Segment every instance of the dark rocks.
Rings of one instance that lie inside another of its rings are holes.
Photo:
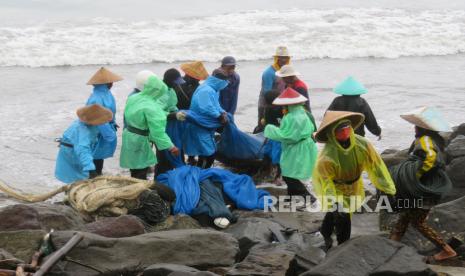
[[[84,232],[84,239],[67,255],[71,258],[102,271],[121,269],[139,266],[144,268],[155,263],[164,263],[181,264],[198,268],[205,268],[232,265],[239,250],[238,243],[230,234],[204,229],[196,229],[192,230],[177,230],[151,233],[125,238],[107,238]],[[96,271],[70,262],[64,263],[64,275],[99,275]],[[55,232],[52,237],[53,244],[58,248],[62,247],[73,235],[72,231]]]
[[[23,263],[24,263],[24,261],[17,258],[7,251],[3,249],[0,248],[0,269],[11,269],[15,270],[18,264]]]
[[[463,238],[465,231],[465,214],[464,210],[465,204],[465,197],[449,202],[438,205],[432,208],[427,220],[427,224],[437,231],[446,241],[454,237],[458,237]],[[402,242],[410,246],[414,247],[420,252],[424,254],[431,254],[435,252],[436,248],[429,240],[424,237],[416,230],[412,227],[410,225],[404,238],[403,236]]]
[[[253,247],[247,257],[242,262],[235,265],[226,275],[230,276],[266,275],[285,275],[290,268],[290,265],[296,254],[287,248],[286,244],[280,244],[277,243],[273,244],[259,244]]]
[[[0,232],[0,248],[1,248],[9,252],[18,258],[27,262],[29,262],[34,252],[38,250],[41,244],[41,242],[46,233],[45,231],[41,230],[20,230],[16,231],[10,231]]]
[[[192,273],[198,272],[200,271],[194,268],[182,265],[172,264],[160,263],[158,264],[152,265],[146,268],[143,273],[143,276],[166,276],[173,272],[177,272]]]
[[[333,248],[322,263],[302,275],[303,276],[337,276],[341,275],[348,276],[358,276],[367,275],[374,276],[389,275],[430,276],[437,275],[422,261],[423,257],[416,253],[414,249],[400,243],[396,242],[377,236],[365,236],[352,239],[340,246]]]
[[[453,128],[454,130],[451,134],[448,140],[449,141],[450,141],[454,140],[457,136],[461,135],[465,135],[465,123],[462,124]]]
[[[457,158],[456,158],[451,161],[451,162],[447,167],[447,173],[453,183],[454,188],[457,187],[461,187],[465,188],[465,156]]]
[[[463,135],[459,135],[450,142],[445,151],[446,155],[446,160],[447,158],[448,163],[454,159],[460,157],[465,156],[465,136]]]
[[[123,215],[125,216],[113,217],[103,217],[96,221],[92,223],[87,224],[86,227],[88,232],[92,233],[106,237],[115,238],[135,236],[137,235],[144,234],[145,232],[144,226],[141,220],[135,216],[129,215]]]
[[[389,149],[384,151],[381,155],[382,158],[387,167],[395,166],[396,165],[402,162],[408,158],[408,149],[405,149],[400,151],[396,150]]]
[[[41,229],[47,231],[47,232],[52,229],[57,230],[85,230],[84,223],[79,214],[70,207],[63,205],[43,203],[38,203],[34,204],[18,204],[5,207],[0,210],[0,231],[9,231],[29,229]]]
[[[170,230],[193,229],[200,229],[202,228],[198,221],[187,215],[180,214],[173,216],[169,216],[165,221],[155,225],[151,227],[148,231],[149,232],[166,231]]]
[[[272,230],[279,232],[284,229],[281,225],[266,219],[262,218],[257,218],[252,217],[248,218],[240,218],[237,223],[234,224],[224,231],[231,234],[238,240],[241,253],[238,257],[238,260],[241,260],[245,258],[249,252],[250,248],[259,243],[271,243],[273,240],[273,235]]]

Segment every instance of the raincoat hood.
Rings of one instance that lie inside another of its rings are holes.
[[[337,94],[344,95],[359,95],[367,93],[367,89],[359,82],[352,77],[350,76],[345,80],[335,87],[333,91]]]
[[[225,88],[226,88],[229,83],[227,80],[222,80],[218,78],[213,76],[209,76],[204,83],[204,84],[209,86],[213,88],[215,91],[219,91]]]
[[[168,88],[166,84],[156,76],[152,76],[148,78],[147,82],[144,87],[144,89],[139,93],[142,95],[154,98],[156,100],[168,93]]]
[[[349,139],[350,143],[349,147],[345,148],[344,148],[336,138],[335,132],[338,127],[343,124],[347,123],[351,124],[351,120],[345,119],[347,120],[342,120],[330,127],[329,131],[327,133],[328,139],[328,143],[332,145],[337,148],[338,151],[347,152],[351,150],[352,150],[355,145],[355,134],[353,129],[351,125],[350,126],[350,137]]]

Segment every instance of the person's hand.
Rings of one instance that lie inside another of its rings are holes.
[[[264,126],[265,124],[265,120],[263,117],[260,121],[260,124]]]
[[[179,154],[179,149],[175,146],[173,146],[173,147],[169,149],[169,152],[174,156],[178,156]]]
[[[225,125],[227,124],[229,120],[228,119],[227,113],[225,112],[223,113],[222,113],[219,119],[220,119],[221,124]]]
[[[382,138],[381,134],[379,135],[377,140],[380,141]]]
[[[176,119],[180,121],[185,121],[186,119],[186,113],[182,112],[177,112],[176,115]]]

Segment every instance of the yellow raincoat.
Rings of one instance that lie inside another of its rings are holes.
[[[345,150],[335,138],[334,131],[342,122],[350,122],[347,120],[342,120],[328,131],[328,141],[323,149],[319,154],[313,175],[313,184],[314,190],[322,204],[324,210],[332,208],[333,199],[344,207],[344,210],[351,213],[359,209],[365,198],[365,194],[362,176],[363,171],[367,172],[370,180],[376,188],[390,195],[397,193],[394,184],[384,162],[369,141],[365,138],[354,134],[353,128],[351,131],[350,142],[350,146]]]

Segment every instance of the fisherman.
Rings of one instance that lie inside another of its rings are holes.
[[[120,158],[120,166],[124,168],[129,168],[132,177],[146,180],[149,167],[157,164],[157,160],[150,143],[154,143],[159,150],[168,150],[172,155],[176,156],[180,153],[178,149],[172,142],[165,131],[166,127],[166,113],[158,100],[168,91],[168,87],[157,76],[150,76],[142,92],[130,97],[126,104],[124,115],[128,126],[123,131],[122,139],[123,139]]]
[[[114,130],[116,133],[118,126],[115,121],[116,107],[115,99],[110,90],[115,82],[121,81],[122,78],[102,66],[92,77],[87,83],[89,85],[93,85],[93,92],[87,101],[87,105],[98,104],[112,111],[113,115],[113,119],[108,123]],[[110,143],[101,137],[99,137],[99,141],[93,154],[94,156],[95,171],[90,173],[93,175],[102,175],[104,160],[113,156],[116,149],[117,139],[115,139]]]
[[[190,106],[193,94],[200,84],[200,82],[208,78],[208,73],[201,61],[195,61],[193,62],[185,63],[180,66],[181,70],[185,73],[184,79],[185,83],[181,85],[179,91],[176,91],[178,96],[178,102],[177,107],[181,110],[186,110],[190,108]]]
[[[318,142],[325,143],[323,150],[320,152],[313,175],[313,187],[324,210],[328,211],[324,218],[320,231],[325,240],[326,249],[332,248],[332,234],[335,229],[337,240],[340,245],[351,238],[351,216],[354,211],[358,210],[364,201],[365,195],[362,172],[366,171],[370,180],[376,188],[390,195],[395,194],[396,190],[390,175],[383,161],[370,142],[365,138],[354,133],[355,129],[363,123],[364,115],[360,113],[337,111],[327,111],[315,137]]]
[[[180,88],[177,94],[178,96],[178,102],[177,107],[181,110],[189,110],[191,103],[193,94],[200,84],[200,81],[207,79],[209,75],[202,62],[199,61],[192,62],[181,64],[180,69],[186,74],[183,78],[185,82]],[[188,156],[187,164],[195,166],[197,161],[196,162],[195,156]]]
[[[164,109],[167,113],[167,123],[166,132],[171,140],[180,151],[180,154],[176,157],[170,154],[170,152],[166,150],[161,151],[157,149],[157,155],[158,163],[155,170],[155,176],[157,176],[176,167],[184,165],[184,160],[182,148],[182,139],[185,127],[183,122],[186,118],[186,114],[183,112],[178,112],[177,103],[178,105],[178,98],[182,89],[180,86],[186,83],[177,69],[171,68],[164,73],[163,82],[167,85],[168,89],[167,93],[159,101],[164,107]]]
[[[94,152],[98,144],[103,140],[108,143],[113,143],[116,139],[116,134],[113,128],[107,123],[113,121],[113,115],[112,111],[96,104],[77,109],[78,120],[74,121],[70,127],[65,131],[62,137],[58,139],[59,145],[59,151],[56,162],[55,175],[57,179],[65,183],[72,183],[76,181],[87,179],[91,176],[91,172],[95,171],[95,165],[93,161],[94,157]]]
[[[143,71],[139,71],[136,76],[136,86],[133,90],[128,96],[128,98],[139,93],[143,90],[145,84],[150,76],[157,76],[152,71],[148,70],[141,70]],[[123,118],[123,127],[126,128],[126,121],[124,117]]]
[[[306,84],[296,76],[300,76],[300,73],[295,70],[292,65],[283,65],[280,70],[275,73],[277,77],[279,77],[283,80],[286,85],[286,87],[291,88],[298,92],[303,96],[308,99],[309,99],[308,92],[308,88]],[[309,100],[307,100],[304,105],[307,110],[307,111],[311,112],[311,110]]]
[[[328,110],[338,111],[342,111],[355,112],[362,113],[365,117],[365,121],[356,130],[355,128],[355,133],[361,136],[365,136],[365,126],[373,135],[378,136],[378,140],[382,139],[381,138],[381,129],[378,124],[374,115],[367,101],[359,95],[367,93],[367,89],[360,83],[352,77],[349,77],[341,83],[332,90],[337,94],[343,95],[335,98],[332,102],[328,108]]]
[[[223,89],[228,85],[227,76],[220,72],[213,76],[208,77],[204,83],[198,87],[193,96],[190,111],[210,121],[219,122],[224,125],[228,123],[228,115],[221,107],[219,103],[219,91]],[[215,130],[196,123],[189,123],[186,127],[186,132],[184,138],[184,147],[185,151],[188,156],[198,156],[197,166],[204,169],[211,167],[214,161],[214,155],[216,151],[216,143],[214,138]]]
[[[261,91],[260,92],[258,106],[258,124],[254,131],[254,133],[262,132],[265,126],[264,122],[261,120],[264,118],[265,106],[265,95],[273,89],[277,89],[281,93],[285,88],[285,84],[282,79],[276,76],[276,71],[280,70],[282,66],[286,65],[290,63],[290,55],[287,47],[283,46],[277,47],[275,55],[273,56],[274,60],[273,64],[270,66],[263,72],[262,77]]]
[[[235,70],[236,66],[236,61],[234,57],[230,56],[227,56],[222,59],[221,63],[221,67],[214,70],[213,75],[218,72],[225,74],[228,78],[227,79],[229,83],[228,86],[220,91],[219,99],[220,105],[228,114],[234,115],[237,107],[239,88],[240,82],[240,78],[239,74],[237,74]]]
[[[402,209],[400,209],[400,217],[391,232],[390,238],[399,242],[408,228],[409,223],[442,251],[432,256],[427,257],[427,262],[439,261],[454,257],[458,254],[440,237],[442,236],[426,224],[426,220],[432,207],[439,203],[441,196],[452,189],[452,183],[447,174],[445,168],[445,163],[443,155],[445,144],[444,138],[440,136],[438,132],[450,132],[451,128],[436,108],[430,107],[424,107],[407,114],[401,115],[401,117],[415,126],[415,139],[409,150],[410,156],[407,160],[396,166],[389,168],[397,189],[396,199],[402,201]]]
[[[287,190],[289,195],[309,196],[311,195],[308,191],[303,181],[307,181],[311,178],[317,155],[318,150],[312,136],[317,127],[310,118],[311,114],[304,108],[304,104],[309,100],[291,88],[287,88],[280,96],[273,101],[274,105],[284,106],[284,116],[279,127],[270,124],[265,127],[264,134],[266,138],[281,142],[282,151],[280,159],[280,165],[283,179],[287,185]]]

